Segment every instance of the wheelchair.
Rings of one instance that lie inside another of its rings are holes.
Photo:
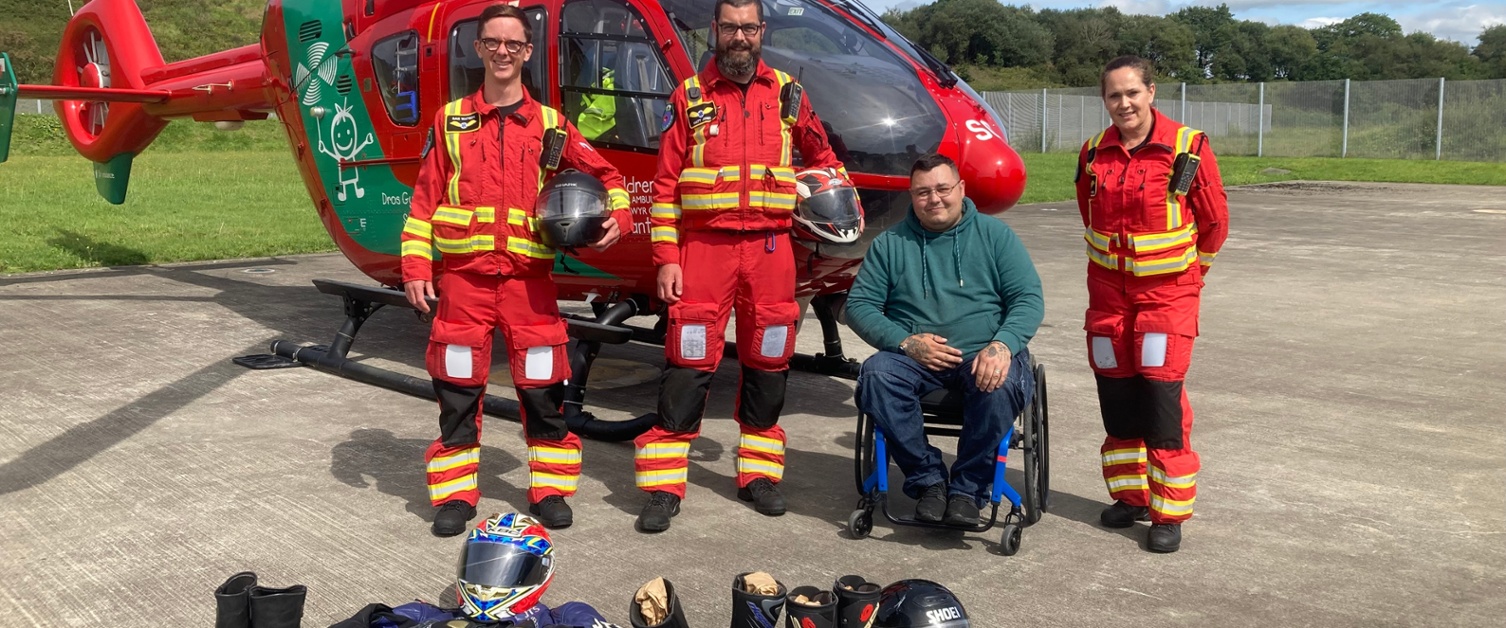
[[[997,525],[1002,499],[1008,497],[1009,509],[1005,516],[998,551],[1005,556],[1014,555],[1020,547],[1022,529],[1038,521],[1049,506],[1048,401],[1045,368],[1031,357],[1030,364],[1035,383],[1034,395],[1009,427],[998,448],[990,499],[991,507],[987,518],[971,528],[919,521],[910,517],[897,517],[888,508],[889,473],[885,439],[872,418],[860,412],[857,423],[858,445],[855,452],[855,478],[860,500],[848,519],[847,530],[853,539],[864,539],[872,532],[874,511],[879,510],[894,525],[938,528],[983,533]],[[923,397],[920,402],[926,437],[939,436],[957,437],[961,434],[963,398],[962,391],[941,389]],[[1024,495],[1019,494],[1005,479],[1007,456],[1012,448],[1023,451]]]

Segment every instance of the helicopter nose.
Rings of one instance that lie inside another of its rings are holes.
[[[991,133],[964,131],[958,167],[963,180],[967,182],[967,196],[974,201],[980,211],[991,214],[1005,211],[1017,203],[1023,193],[1026,181],[1026,173],[1021,159],[1008,145],[1001,136]]]

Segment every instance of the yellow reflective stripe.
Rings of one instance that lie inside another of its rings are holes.
[[[477,464],[479,460],[479,448],[469,448],[447,456],[437,457],[427,462],[427,473],[437,473],[469,465]]]
[[[1182,225],[1181,206],[1181,197],[1172,190],[1167,190],[1167,231],[1175,230]],[[1178,130],[1174,157],[1189,152],[1192,139],[1198,131],[1184,126]]]
[[[1111,493],[1116,491],[1130,489],[1148,489],[1148,484],[1145,476],[1141,475],[1120,475],[1106,478],[1106,484],[1108,489]]]
[[[432,236],[432,224],[428,222],[409,215],[405,222],[403,232],[410,235],[427,240]]]
[[[1194,224],[1189,224],[1181,228],[1171,231],[1158,233],[1132,234],[1129,237],[1131,248],[1137,252],[1150,252],[1167,249],[1179,246],[1191,245],[1196,231]]]
[[[785,454],[785,443],[781,440],[746,434],[741,434],[739,446],[745,449],[779,455]]]
[[[705,160],[705,140],[703,130],[697,130],[694,134],[695,142],[691,152],[691,161],[694,166],[704,166]],[[708,125],[703,125],[703,129]]]
[[[737,460],[737,470],[738,474],[755,473],[766,475],[774,479],[778,479],[782,478],[784,467],[783,465],[762,460],[758,460],[739,457]]]
[[[469,227],[474,212],[470,210],[462,208],[445,206],[439,206],[432,217],[432,222],[450,224],[463,227]]]
[[[558,111],[551,107],[545,106],[541,106],[541,110],[543,121],[543,125],[545,129],[552,129],[560,126],[559,121],[560,117]]]
[[[753,207],[762,207],[772,209],[784,209],[793,210],[796,205],[796,194],[759,191],[755,190],[749,192],[749,204]]]
[[[1153,465],[1150,468],[1150,479],[1154,482],[1168,488],[1173,488],[1182,489],[1195,487],[1195,479],[1196,473],[1183,476],[1167,476],[1163,470]]]
[[[511,236],[507,237],[507,251],[509,252],[539,259],[552,259],[556,256],[553,249],[545,245],[527,239]]]
[[[1129,258],[1125,259],[1126,270],[1128,270],[1137,276],[1147,276],[1184,271],[1198,260],[1197,252],[1189,247],[1181,256],[1149,261],[1141,261]]]
[[[434,245],[441,253],[450,254],[467,254],[476,252],[491,251],[495,250],[494,235],[474,235],[467,238],[452,239],[439,237],[434,237]]]
[[[654,459],[687,458],[690,444],[686,442],[662,442],[648,444],[635,450],[635,459]]]
[[[528,447],[529,461],[565,465],[577,464],[581,462],[581,451],[576,449],[545,447]]]
[[[450,202],[456,204],[460,204],[459,185],[462,170],[461,147],[460,134],[446,130],[443,135],[452,168],[452,173],[447,186],[448,197]],[[463,108],[463,99],[457,99],[447,104],[445,110],[446,115],[460,115]]]
[[[1211,265],[1213,262],[1217,253],[1215,252],[1207,252],[1200,250],[1197,251],[1199,262],[1202,265]]]
[[[671,203],[653,203],[650,210],[650,214],[651,218],[669,219],[678,220],[681,216],[680,208],[677,204]]]
[[[690,95],[693,87],[699,89],[700,85],[698,76],[692,76],[686,79],[683,83],[686,89],[687,103],[693,106],[701,103],[701,98],[691,98]]]
[[[678,243],[678,232],[675,227],[659,226],[655,226],[651,228],[651,242],[657,242]]]
[[[1110,246],[1117,243],[1118,238],[1118,234],[1107,234],[1090,229],[1085,231],[1084,238],[1092,247],[1106,253],[1110,253]]]
[[[1152,494],[1151,499],[1150,509],[1161,514],[1173,516],[1186,515],[1192,514],[1195,498],[1186,500],[1173,500],[1164,498],[1158,495]]]
[[[637,487],[641,488],[686,483],[689,471],[685,468],[678,469],[641,471],[635,473],[635,482]]]
[[[687,194],[681,196],[681,207],[685,210],[703,210],[737,208],[739,204],[738,193],[730,193],[696,194]]]
[[[1118,256],[1116,255],[1103,253],[1097,250],[1090,244],[1086,249],[1088,255],[1091,261],[1099,265],[1109,269],[1118,270]]]
[[[1144,449],[1137,448],[1135,449],[1122,449],[1106,451],[1102,453],[1103,466],[1111,466],[1119,464],[1125,464],[1134,463],[1136,464],[1145,463],[1147,459],[1147,455]]]
[[[477,475],[473,473],[457,479],[437,484],[428,485],[431,502],[444,502],[447,498],[464,491],[475,490],[477,486]]]
[[[627,209],[630,205],[630,197],[624,188],[612,188],[608,190],[609,203],[612,210]]]
[[[1089,145],[1090,148],[1096,148],[1101,142],[1107,131],[1107,127],[1106,129],[1093,137]]]
[[[415,256],[427,260],[433,261],[432,246],[430,243],[425,241],[409,240],[401,243],[401,256]]]
[[[796,174],[793,168],[778,166],[772,166],[767,168],[767,172],[771,174],[777,182],[788,185],[792,185],[796,184]]]
[[[719,170],[718,175],[721,180],[730,182],[733,181],[739,181],[741,177],[741,166],[733,165],[724,166]]]
[[[567,491],[573,491],[577,489],[579,476],[573,475],[562,475],[535,471],[530,473],[530,486],[534,488],[555,488]]]
[[[483,206],[476,208],[475,212],[476,222],[483,224],[495,223],[495,207]]]
[[[507,221],[509,225],[516,226],[524,226],[528,221],[529,216],[525,210],[514,208],[510,208],[508,211],[508,216]]]
[[[719,174],[719,170],[715,168],[709,168],[691,167],[683,170],[680,175],[678,181],[680,183],[698,183],[712,185],[716,183]]]

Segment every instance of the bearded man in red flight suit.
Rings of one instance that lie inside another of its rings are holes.
[[[556,252],[541,241],[534,210],[539,191],[554,168],[576,168],[603,181],[614,213],[605,235],[591,247],[604,250],[630,228],[629,199],[621,177],[558,112],[531,99],[521,82],[521,69],[532,53],[530,22],[518,8],[499,4],[482,10],[475,47],[486,68],[481,90],[447,104],[435,117],[402,238],[402,275],[408,300],[422,312],[430,312],[426,299],[435,296],[434,269],[440,267],[438,302],[425,361],[440,404],[440,435],[425,452],[430,501],[438,508],[432,527],[437,536],[452,536],[464,532],[479,500],[478,471],[482,406],[491,361],[493,329],[502,329],[528,447],[530,511],[551,529],[570,526],[574,515],[564,499],[576,491],[580,470],[580,439],[566,428],[561,409],[569,369],[566,327],[559,314],[552,272]],[[562,148],[558,165],[543,157],[553,145]],[[432,257],[435,249],[443,256],[437,263]]]
[[[784,472],[785,433],[778,425],[799,312],[794,296],[795,269],[789,234],[796,197],[792,151],[798,147],[806,168],[831,168],[847,176],[801,88],[788,74],[769,68],[760,59],[764,20],[758,0],[718,0],[713,10],[714,62],[676,89],[669,102],[651,208],[653,260],[658,267],[658,297],[669,304],[665,368],[658,401],[659,424],[635,440],[636,484],[651,495],[637,522],[647,533],[667,530],[684,496],[690,443],[698,434],[711,380],[723,352],[723,336],[730,312],[736,309],[738,355],[742,368],[735,415],[741,430],[737,459],[738,496],[767,516],[783,515],[786,503],[776,486]]]

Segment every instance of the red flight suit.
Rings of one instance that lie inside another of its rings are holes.
[[[1107,436],[1101,450],[1103,474],[1111,496],[1132,506],[1149,507],[1153,523],[1178,523],[1192,516],[1200,459],[1189,443],[1193,414],[1183,385],[1198,328],[1197,321],[1202,277],[1229,233],[1227,200],[1215,159],[1205,135],[1156,112],[1147,142],[1132,153],[1120,143],[1120,132],[1112,126],[1085,144],[1078,160],[1077,199],[1086,230],[1089,298],[1085,328]],[[1188,154],[1187,161],[1201,160],[1189,189],[1172,190],[1173,170],[1180,154]]]
[[[568,134],[559,168],[579,169],[604,181],[621,233],[630,232],[629,199],[621,177],[556,110],[541,105],[525,93],[521,107],[505,118],[477,92],[449,103],[435,117],[402,238],[402,281],[430,280],[438,267],[438,302],[425,361],[439,400],[441,434],[426,451],[427,483],[433,505],[456,499],[474,506],[480,497],[477,479],[482,407],[491,362],[493,330],[502,329],[528,446],[530,504],[552,495],[569,496],[576,491],[580,470],[580,439],[566,429],[561,410],[568,369],[566,326],[559,315],[555,285],[551,277],[556,251],[540,241],[534,211],[538,193],[549,174],[539,163],[546,129],[561,128]]]
[[[846,174],[808,100],[801,92],[796,115],[785,118],[781,94],[795,79],[760,62],[746,91],[722,75],[714,62],[679,86],[671,97],[654,186],[650,221],[654,264],[680,264],[684,274],[682,300],[669,306],[665,369],[658,407],[661,423],[635,440],[636,483],[641,489],[684,496],[690,443],[698,434],[711,379],[722,357],[724,331],[733,308],[737,311],[737,353],[742,366],[736,415],[741,433],[737,462],[737,485],[742,488],[760,476],[778,483],[784,470],[785,433],[777,423],[783,404],[789,360],[793,352],[799,308],[794,299],[795,269],[789,234],[796,197],[792,152],[798,148],[806,168],[834,168]]]

